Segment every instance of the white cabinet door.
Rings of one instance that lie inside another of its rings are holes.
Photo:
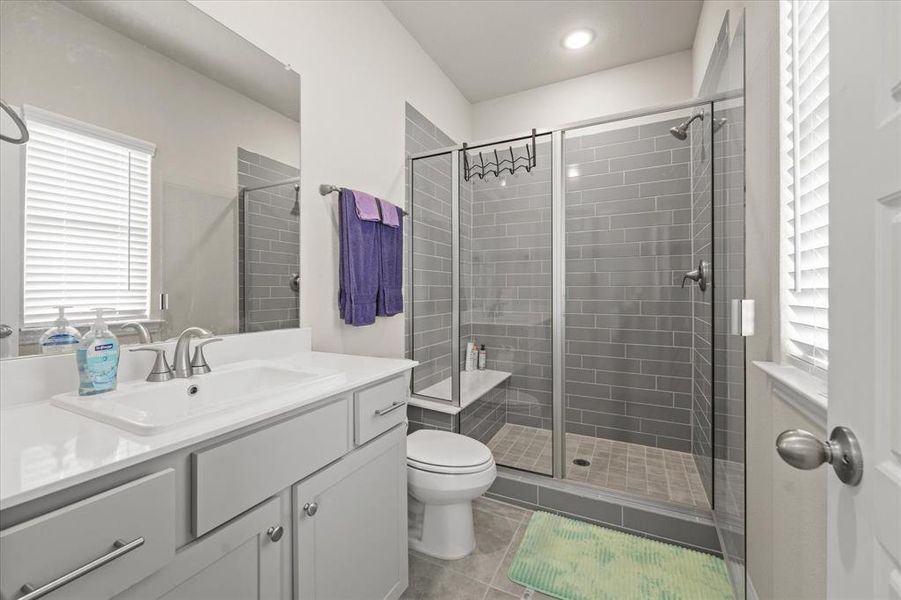
[[[322,472],[296,485],[293,493],[295,525],[295,584],[300,600],[369,600],[398,598],[408,584],[407,560],[406,427],[400,426],[349,455]]]
[[[167,566],[124,592],[117,599],[209,600],[235,600],[276,599],[280,597],[281,575],[281,548],[290,542],[287,535],[276,542],[269,538],[268,529],[284,524],[279,523],[281,501],[277,498],[272,498],[249,512],[181,549]]]
[[[901,598],[901,2],[832,2],[829,6],[830,47],[829,286],[829,427],[846,426],[858,436],[863,456],[863,476],[859,486],[849,488],[829,473],[827,507],[828,598]]]

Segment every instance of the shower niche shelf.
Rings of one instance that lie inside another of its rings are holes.
[[[452,415],[464,409],[510,378],[513,373],[486,369],[486,370],[460,371],[460,407],[446,405],[453,410]],[[446,378],[418,392],[417,395],[437,399],[433,401],[427,399],[421,400],[415,397],[411,398],[410,404],[436,410],[435,404],[444,405],[443,401],[451,402],[452,396],[452,385],[451,378]],[[447,409],[440,412],[452,412]]]

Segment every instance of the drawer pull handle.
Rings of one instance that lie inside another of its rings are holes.
[[[406,404],[403,400],[399,402],[393,402],[390,406],[383,408],[375,410],[375,416],[382,416],[394,411]]]
[[[93,571],[142,546],[145,540],[142,536],[128,543],[118,538],[114,543],[114,550],[77,568],[70,572],[38,588],[34,588],[31,584],[27,583],[22,586],[20,590],[23,594],[18,600],[35,600],[44,596]]]
[[[307,503],[303,506],[303,510],[307,516],[312,517],[317,513],[318,509],[318,503],[314,502],[312,503]]]

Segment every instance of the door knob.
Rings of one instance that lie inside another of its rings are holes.
[[[863,461],[861,450],[856,437],[852,431],[845,427],[837,427],[832,430],[829,441],[824,442],[805,430],[797,429],[788,430],[781,433],[776,440],[776,448],[778,453],[786,463],[796,468],[806,470],[814,469],[825,463],[831,464],[836,474],[843,483],[852,486],[858,485],[862,477]]]
[[[278,542],[282,538],[284,531],[283,527],[280,525],[270,527],[267,531],[267,534],[271,541]]]
[[[303,506],[303,510],[307,516],[312,517],[317,513],[318,509],[318,504],[315,502],[311,503],[307,503]]]
[[[13,334],[13,329],[9,325],[0,323],[0,339],[5,338]]]
[[[686,279],[689,279],[698,283],[699,288],[702,292],[706,290],[709,282],[710,268],[710,263],[706,260],[701,260],[698,265],[698,268],[684,273],[681,285],[684,289]]]

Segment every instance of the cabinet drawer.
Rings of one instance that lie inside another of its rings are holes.
[[[167,469],[73,504],[0,532],[0,598],[20,598],[23,594],[22,587],[25,583],[35,590],[51,584],[59,584],[55,591],[49,592],[44,598],[81,598],[104,599],[111,597],[156,571],[173,558],[175,553],[175,507],[174,470]]]
[[[408,398],[408,390],[405,376],[401,375],[355,393],[355,424],[354,435],[356,444],[361,445],[393,427],[403,422],[406,416],[405,404]]]
[[[344,455],[350,448],[349,421],[350,397],[340,397],[334,401],[288,420],[211,448],[193,453],[193,528],[195,536],[200,536]]]

